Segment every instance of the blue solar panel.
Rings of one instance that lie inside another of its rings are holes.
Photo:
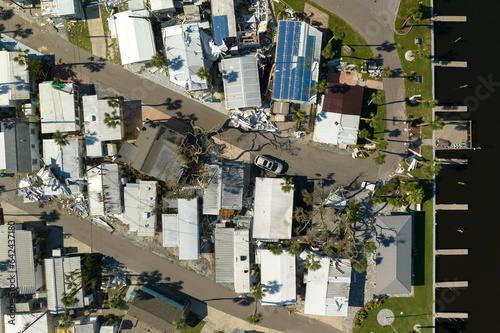
[[[222,45],[223,39],[228,37],[229,36],[228,27],[228,20],[227,15],[223,15],[219,16],[214,16],[213,19],[214,43],[218,46]]]
[[[300,22],[296,22],[294,29],[294,37],[293,41],[294,55],[296,56],[300,55],[298,54],[300,42],[301,33],[300,35],[301,28],[301,24],[298,23]]]

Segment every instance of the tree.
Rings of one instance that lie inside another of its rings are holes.
[[[405,26],[407,22],[413,25],[413,24],[417,24],[421,21],[423,12],[422,11],[419,5],[415,2],[407,7],[403,14],[406,19],[405,24],[402,26]]]
[[[65,293],[64,292],[61,298],[61,303],[66,307],[71,307],[75,305],[79,300],[71,294]]]
[[[360,118],[360,119],[365,121],[369,126],[370,128],[374,128],[378,126],[378,125],[382,120],[380,117],[373,112],[370,113],[370,118]]]
[[[413,54],[415,58],[420,59],[428,59],[431,57],[431,53],[427,45],[420,45],[417,49],[417,50],[412,51]]]
[[[428,121],[418,125],[418,127],[428,126],[433,130],[438,130],[443,128],[444,124],[444,119],[436,116],[433,120]]]
[[[59,324],[59,328],[63,329],[67,329],[71,327],[73,324],[73,318],[70,314],[68,310],[65,310],[64,314],[61,314],[59,317],[60,322]]]
[[[390,66],[385,66],[381,71],[381,75],[383,78],[387,78],[392,76],[392,72],[390,68],[388,67]]]
[[[116,110],[113,110],[111,114],[105,112],[105,116],[103,121],[105,125],[109,128],[116,128],[116,126],[120,124],[120,116],[118,115]]]
[[[117,325],[119,320],[118,316],[117,316],[113,314],[108,314],[104,316],[105,325],[112,326]]]
[[[326,46],[323,48],[322,52],[322,56],[327,60],[331,59],[336,54],[334,50],[333,49],[333,44],[330,42],[328,42]]]
[[[305,265],[306,269],[313,271],[315,271],[321,268],[320,260],[315,260],[315,256],[314,254],[310,254],[307,256],[307,260],[305,261]]]
[[[262,323],[263,317],[261,313],[257,313],[255,314],[249,315],[246,319],[249,323],[255,325],[260,325],[258,324]]]
[[[411,192],[408,196],[408,200],[410,203],[419,204],[423,202],[424,198],[424,190],[421,188],[417,188]]]
[[[281,185],[281,190],[285,193],[289,193],[294,189],[294,185],[292,183],[293,179],[292,178],[288,178],[282,177],[283,183],[279,184]]]
[[[359,212],[360,208],[361,210],[361,204],[358,202],[349,202],[349,203],[345,208],[345,210],[346,214],[351,222],[355,222],[359,220],[360,217]]]
[[[34,59],[28,55],[28,49],[24,50],[15,50],[18,52],[14,59],[19,65],[27,65],[27,69],[31,76],[35,81],[39,83],[45,80],[45,78],[49,71],[50,67],[47,61],[43,60]]]
[[[403,205],[403,201],[402,198],[397,198],[391,197],[387,199],[387,202],[391,205],[395,207],[401,207]]]
[[[186,329],[187,328],[187,324],[185,322],[185,317],[183,314],[179,321],[175,320],[173,320],[172,323],[177,331],[182,331]]]
[[[61,83],[61,78],[58,77],[54,77],[53,80],[52,85],[59,84]]]
[[[388,141],[385,139],[383,139],[378,142],[376,142],[375,149],[378,151],[383,151],[387,149],[388,145]]]
[[[328,86],[326,80],[324,80],[326,79],[322,80],[316,84],[315,88],[318,93],[325,93],[328,88]]]
[[[59,131],[56,131],[56,133],[54,133],[52,138],[54,139],[55,143],[61,147],[66,146],[68,143],[69,145],[69,140],[65,137],[66,136]]]
[[[401,183],[401,189],[404,193],[408,194],[414,191],[415,189],[420,188],[420,184],[417,182],[413,180],[409,181],[408,181]]]
[[[296,109],[292,109],[291,111],[292,115],[292,119],[296,124],[296,128],[299,129],[300,129],[303,122],[305,122],[306,118],[306,112]]]
[[[110,108],[114,108],[115,109],[121,107],[123,104],[123,102],[121,97],[117,95],[110,97],[107,98],[107,103]]]
[[[331,37],[337,40],[343,40],[345,36],[345,32],[344,29],[338,26],[335,26],[332,31],[333,37]]]
[[[381,90],[377,90],[377,92],[372,93],[371,98],[368,104],[369,105],[371,105],[371,103],[374,103],[378,105],[383,103],[385,100],[383,92]]]
[[[254,316],[257,314],[257,308],[258,302],[262,300],[265,295],[262,284],[259,282],[258,284],[253,286],[251,290],[251,295],[254,300],[255,303]]]
[[[200,67],[196,74],[201,80],[205,80],[209,83],[212,84],[212,78],[210,72],[210,68]]]
[[[167,68],[167,59],[164,54],[160,52],[156,52],[156,53],[152,58],[150,62],[151,66],[156,68],[161,69]]]
[[[372,158],[372,159],[375,165],[383,165],[385,163],[385,159],[387,155],[381,154],[379,153]]]
[[[361,130],[358,130],[358,137],[362,139],[368,138],[370,136],[370,132],[365,128]]]
[[[364,258],[354,264],[353,265],[354,270],[359,273],[362,273],[366,271],[367,267],[367,263],[365,259]]]
[[[438,175],[442,168],[442,166],[441,162],[435,162],[434,160],[429,163],[420,162],[418,162],[422,164],[420,168],[419,168],[424,175],[429,178],[431,178],[436,175]]]
[[[282,244],[278,243],[271,243],[269,246],[269,248],[270,252],[274,255],[280,255],[282,253],[283,249],[283,248]]]
[[[290,254],[295,256],[299,255],[302,251],[303,250],[303,246],[299,243],[297,242],[295,242],[291,244],[291,246],[286,248],[285,251],[286,252]]]
[[[365,255],[375,253],[376,249],[377,249],[376,245],[372,242],[363,242],[364,248],[363,248]]]
[[[108,300],[108,304],[111,309],[121,309],[125,304],[124,300],[118,297],[113,297],[109,299]]]

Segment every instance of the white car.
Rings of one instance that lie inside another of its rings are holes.
[[[270,157],[260,155],[255,158],[254,164],[259,167],[272,172],[276,174],[281,174],[283,170],[283,164],[278,161]]]

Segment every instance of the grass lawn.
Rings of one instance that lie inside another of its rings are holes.
[[[92,53],[92,46],[91,41],[89,37],[89,32],[88,27],[86,21],[77,21],[74,23],[67,21],[67,26],[68,38],[70,42],[84,50],[88,52]],[[75,35],[69,35],[73,33]]]
[[[417,37],[422,38],[424,48],[431,50],[431,32],[430,27],[431,21],[430,17],[429,0],[424,0],[422,5],[423,7],[423,14],[421,22],[417,25],[413,26],[410,32],[405,35],[394,34],[396,45],[401,45],[397,49],[400,58],[403,71],[402,75],[407,77],[413,74],[419,75],[423,77],[423,83],[418,83],[405,78],[405,96],[409,97],[420,94],[422,100],[432,100],[432,72],[431,59],[416,59],[412,61],[407,61],[403,55],[409,50],[415,50],[418,48],[414,41]],[[407,106],[406,110],[408,118],[421,118],[429,121],[432,115],[432,111],[430,107],[424,103],[419,103],[415,106]],[[405,8],[412,3],[417,3],[417,0],[402,0],[399,11],[400,15],[405,12]],[[432,130],[427,126],[422,128],[422,134],[423,138],[432,138]]]
[[[381,99],[381,103],[377,104],[373,102],[368,106],[368,102],[371,100],[372,94],[377,92],[377,90],[365,88],[363,92],[363,101],[361,114],[361,118],[370,119],[372,113],[379,118],[384,120],[376,123],[374,128],[370,127],[366,121],[361,120],[360,125],[360,130],[366,128],[370,133],[369,138],[377,141],[383,139],[385,134],[386,128],[386,120],[387,116],[386,113],[385,94],[383,90],[381,90],[378,92],[384,96]],[[364,143],[364,139],[358,139],[361,141]]]
[[[374,332],[380,333],[385,332],[395,332],[391,327],[382,327],[378,324],[376,319],[378,312],[382,309],[387,308],[393,311],[396,318],[393,323],[394,328],[399,332],[412,332],[414,325],[419,324],[423,327],[429,327],[433,326],[432,308],[433,298],[432,288],[433,254],[433,223],[432,180],[421,178],[426,200],[422,206],[423,210],[420,212],[415,212],[414,229],[414,246],[416,250],[414,257],[414,298],[388,298],[381,307],[374,309],[368,312],[368,316],[360,328],[355,329],[354,332],[358,333],[367,332],[367,333]],[[422,147],[422,153],[424,158],[428,160],[432,158],[432,147]]]
[[[327,41],[333,36],[332,31],[337,27],[341,28],[345,33],[345,36],[343,40],[339,41],[336,40],[332,41],[337,56],[341,50],[341,45],[349,45],[355,50],[350,56],[342,55],[344,60],[355,64],[360,64],[365,59],[373,59],[373,54],[363,37],[343,20],[337,16],[329,12],[318,5],[305,0],[287,0],[286,3],[298,12],[303,12],[305,3],[307,3],[329,15]],[[284,12],[286,7],[280,3],[273,2],[275,13],[277,20],[285,19],[286,15]]]
[[[192,312],[189,312],[188,317],[187,315],[186,321],[187,327],[181,332],[186,333],[198,333],[201,331],[205,324],[205,322],[198,318],[198,316]]]

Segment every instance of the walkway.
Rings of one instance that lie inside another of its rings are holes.
[[[92,53],[99,57],[104,59],[107,58],[107,46],[106,41],[105,34],[102,21],[100,14],[100,6],[94,6],[92,7],[87,7],[86,10],[87,22],[89,31],[89,35],[92,43]]]
[[[401,72],[400,60],[394,42],[394,36],[393,26],[399,3],[399,0],[376,1],[370,0],[311,0],[315,3],[345,20],[349,25],[363,36],[372,50],[374,57],[381,66],[387,66],[395,72]],[[383,78],[387,104],[387,125],[389,145],[387,151],[386,164],[394,166],[401,162],[402,158],[406,152],[406,148],[404,144],[407,140],[406,127],[404,121],[405,117],[405,91],[403,78]],[[383,168],[379,176],[382,180],[389,175],[383,172],[392,172],[387,168]]]

